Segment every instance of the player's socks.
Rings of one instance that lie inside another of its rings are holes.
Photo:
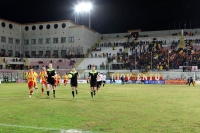
[[[44,94],[44,88],[42,88],[42,94]]]
[[[72,95],[74,99],[74,90],[72,90]]]
[[[49,98],[49,91],[47,91],[47,95]]]
[[[78,90],[76,90],[76,94],[78,94]]]
[[[54,99],[55,97],[55,90],[54,88],[53,93]]]
[[[93,99],[93,91],[91,91],[91,96]]]
[[[31,89],[30,91],[30,95],[32,95],[33,91]]]
[[[93,94],[94,92],[94,97],[96,95],[96,91],[94,89]]]
[[[104,83],[103,86],[104,88]]]

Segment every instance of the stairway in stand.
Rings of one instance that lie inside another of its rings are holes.
[[[7,64],[7,63],[3,61],[3,57],[0,57],[0,60],[3,66],[4,69],[5,67]]]
[[[94,48],[96,48],[96,45],[100,43],[102,41],[100,40],[90,48],[90,52],[86,54],[88,55],[84,56],[86,57],[81,59],[76,63],[75,68],[77,68],[79,66],[84,59],[89,57],[89,54],[90,56]],[[83,72],[84,72],[84,71],[83,70]]]

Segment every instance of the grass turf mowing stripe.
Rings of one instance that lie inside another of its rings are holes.
[[[88,131],[84,131],[73,129],[67,129],[69,130],[64,129],[52,128],[41,127],[27,126],[16,125],[8,124],[0,124],[0,126],[5,127],[10,127],[23,128],[30,129],[43,130],[54,131],[58,131],[62,133],[92,133]]]

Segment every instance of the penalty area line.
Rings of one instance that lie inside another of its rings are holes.
[[[58,131],[62,133],[83,133],[82,131],[73,129],[66,130],[66,129],[51,128],[41,127],[27,126],[16,125],[8,124],[1,124],[0,122],[0,126],[5,127],[13,127],[20,128],[29,129],[44,130],[54,131]],[[91,132],[83,132],[85,133],[89,133]]]

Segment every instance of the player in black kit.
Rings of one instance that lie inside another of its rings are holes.
[[[51,89],[53,89],[53,94],[55,99],[55,78],[54,80],[55,76],[55,71],[52,67],[52,65],[50,62],[49,67],[47,70],[47,76],[46,74],[47,80],[47,96],[49,99],[49,94]]]
[[[95,66],[92,66],[91,69],[90,73],[89,71],[89,76],[88,76],[90,79],[91,95],[92,99],[93,97],[96,93],[97,88],[97,84],[98,72],[95,70]]]
[[[74,92],[75,90],[77,95],[78,93],[78,81],[77,80],[80,76],[80,74],[76,71],[74,66],[73,66],[70,73],[68,73],[72,75],[72,77],[70,82],[72,90],[72,95],[74,99],[75,96]]]

